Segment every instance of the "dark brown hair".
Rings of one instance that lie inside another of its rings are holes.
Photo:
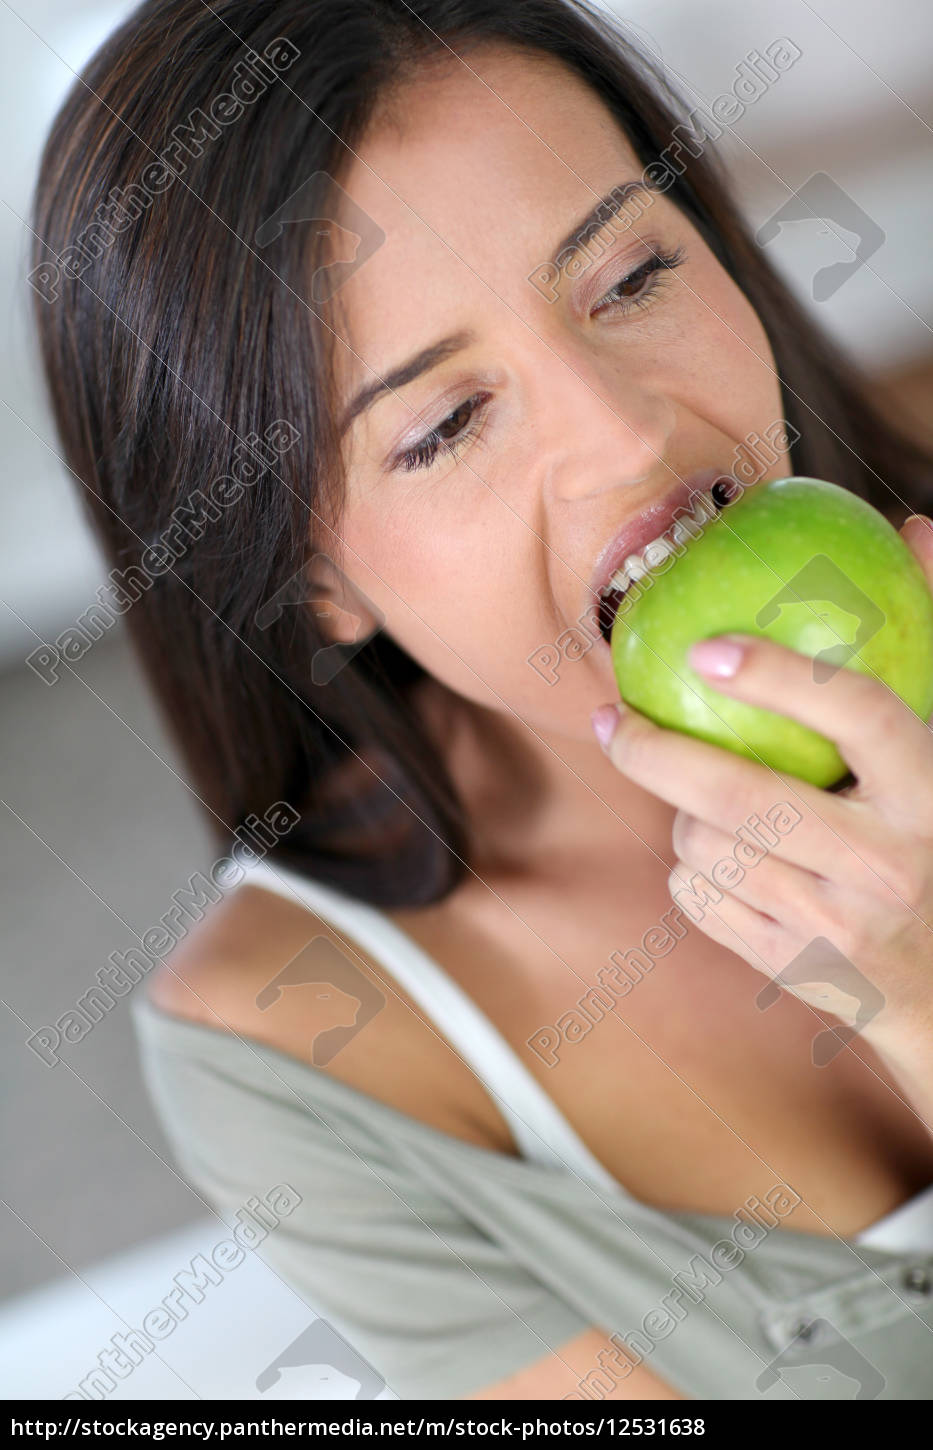
[[[260,612],[301,570],[314,549],[335,549],[322,519],[339,532],[341,482],[328,333],[309,294],[309,277],[324,244],[288,224],[261,250],[256,231],[307,177],[319,217],[378,104],[434,59],[492,42],[550,55],[575,71],[606,104],[645,165],[657,159],[688,111],[611,20],[583,0],[219,0],[147,0],[99,49],[61,107],[44,150],[34,211],[36,312],[43,362],[66,461],[82,486],[98,536],[114,569],[137,570],[185,504],[202,516],[181,556],[153,579],[127,614],[132,636],[215,829],[220,819],[228,832],[282,798],[303,812],[279,853],[299,870],[379,906],[412,906],[440,899],[461,879],[470,828],[441,760],[420,726],[411,701],[423,669],[381,631],[326,684],[309,679],[309,661],[324,642],[311,609],[282,608],[270,623]],[[783,388],[787,420],[800,435],[793,454],[795,471],[845,484],[889,513],[897,495],[915,509],[930,505],[931,462],[880,418],[848,364],[820,334],[775,274],[739,216],[710,155],[689,156],[670,192],[754,306],[770,338]],[[268,436],[285,419],[299,437],[251,487],[230,488],[212,519],[198,502],[218,478],[239,478],[234,454]],[[110,209],[115,187],[125,189],[119,223]],[[198,112],[219,122],[198,139]],[[168,153],[176,180],[153,164]],[[140,178],[153,195],[139,202]]]

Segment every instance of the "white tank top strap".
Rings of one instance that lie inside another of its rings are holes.
[[[257,885],[302,904],[358,944],[385,967],[425,1012],[486,1087],[509,1125],[521,1156],[568,1171],[610,1192],[624,1194],[624,1190],[592,1154],[492,1022],[438,964],[381,911],[320,882],[313,881],[265,859],[252,865],[241,885]]]
[[[521,1156],[572,1173],[609,1193],[631,1200],[631,1196],[595,1158],[502,1035],[466,993],[419,946],[379,910],[326,885],[264,860],[251,865],[242,885],[254,884],[301,904],[363,948],[389,972],[426,1013],[478,1077],[497,1104],[509,1126]],[[933,1252],[933,1184],[850,1240],[855,1244],[896,1252]]]

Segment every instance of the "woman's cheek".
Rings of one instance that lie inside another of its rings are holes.
[[[456,531],[442,528],[427,532],[408,512],[400,509],[378,517],[363,519],[346,515],[339,531],[345,543],[345,570],[369,611],[382,619],[381,628],[427,671],[459,692],[492,704],[496,697],[481,685],[495,671],[496,652],[493,646],[495,602],[483,597],[481,559],[467,567],[467,552],[462,546],[442,554],[437,545],[443,538],[457,539]]]
[[[732,436],[740,438],[782,416],[782,402],[775,362],[767,336],[755,310],[740,290],[717,264],[713,265],[698,287],[684,343],[688,370],[703,377],[705,397],[730,411],[720,426]]]
[[[514,563],[508,572],[498,565],[484,569],[482,558],[471,561],[466,573],[462,572],[464,560],[450,560],[443,570],[434,565],[428,574],[415,568],[408,589],[401,585],[399,591],[412,607],[394,604],[386,611],[386,628],[390,634],[423,668],[457,693],[491,709],[524,711],[537,700],[540,677],[535,675],[528,660],[555,635],[556,626],[548,619],[537,619],[527,592],[501,587],[521,572],[521,566]],[[548,691],[547,707],[550,712],[557,702]]]

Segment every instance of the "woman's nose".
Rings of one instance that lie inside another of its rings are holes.
[[[570,500],[593,495],[668,472],[666,463],[677,414],[673,403],[657,384],[627,369],[616,373],[573,362],[555,372],[549,397],[540,392],[541,424],[536,452],[545,461],[550,492],[554,499]]]

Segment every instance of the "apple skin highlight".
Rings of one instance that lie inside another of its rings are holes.
[[[821,787],[835,786],[849,771],[833,742],[788,717],[723,695],[688,665],[687,652],[696,641],[725,633],[758,634],[815,659],[815,678],[826,680],[839,666],[881,679],[924,720],[933,712],[933,600],[919,564],[892,525],[872,506],[846,489],[822,480],[797,477],[755,484],[637,588],[623,596],[611,633],[612,661],[621,699],[655,722],[718,745]],[[850,647],[861,637],[856,654]]]

